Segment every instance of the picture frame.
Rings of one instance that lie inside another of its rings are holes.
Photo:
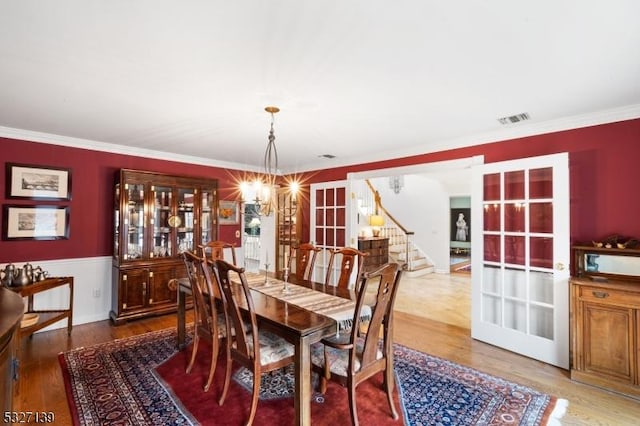
[[[3,227],[2,236],[3,240],[57,240],[69,238],[69,218],[70,208],[66,206],[36,205],[37,206],[23,205],[4,205],[3,212]]]
[[[451,211],[450,221],[451,231],[451,242],[464,242],[471,243],[471,223],[470,216],[471,208],[452,208]],[[458,224],[461,214],[462,216],[463,223]]]
[[[239,203],[235,201],[225,201],[223,200],[219,202],[218,215],[218,221],[220,225],[232,225],[240,223],[240,214]]]
[[[46,200],[71,200],[71,169],[65,168],[33,165],[12,163],[6,163],[6,198],[15,199]]]

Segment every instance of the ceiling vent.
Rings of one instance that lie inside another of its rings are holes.
[[[514,115],[500,118],[497,118],[499,122],[504,125],[512,124],[528,120],[530,120],[530,116],[529,113],[522,113]]]
[[[332,159],[336,158],[336,156],[331,154],[322,154],[317,156],[320,158]]]

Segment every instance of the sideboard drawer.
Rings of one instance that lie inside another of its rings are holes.
[[[636,307],[640,305],[640,293],[627,292],[603,287],[599,287],[581,286],[579,296],[581,300],[592,302],[598,302],[623,306],[629,306]]]

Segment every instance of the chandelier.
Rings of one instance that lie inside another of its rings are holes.
[[[392,189],[395,194],[399,194],[401,190],[404,185],[404,178],[401,174],[400,176],[393,176],[389,177],[389,185],[390,189]]]
[[[258,216],[268,216],[277,211],[281,214],[292,216],[297,212],[297,199],[296,195],[298,188],[297,182],[292,182],[289,187],[287,195],[282,201],[283,205],[279,205],[277,192],[279,187],[278,180],[279,173],[278,154],[275,142],[274,125],[274,115],[280,111],[279,107],[272,106],[268,106],[264,108],[271,116],[270,128],[268,136],[268,142],[264,156],[264,171],[262,177],[257,179],[253,184],[253,189],[255,193],[253,213]],[[248,184],[244,181],[241,185],[241,191],[244,199]]]

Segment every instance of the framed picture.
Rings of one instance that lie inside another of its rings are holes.
[[[71,200],[71,174],[70,169],[43,166],[39,166],[20,164],[6,163],[6,198],[16,198],[46,200]]]
[[[3,240],[47,240],[68,239],[69,235],[69,207],[59,206],[34,206],[12,205],[5,205],[3,215],[4,219],[3,224]]]
[[[451,208],[451,241],[464,242],[470,242],[470,223],[471,225],[470,216],[470,208]]]
[[[240,218],[239,203],[235,201],[220,201],[219,203],[218,216],[219,224],[223,225],[240,224]]]

